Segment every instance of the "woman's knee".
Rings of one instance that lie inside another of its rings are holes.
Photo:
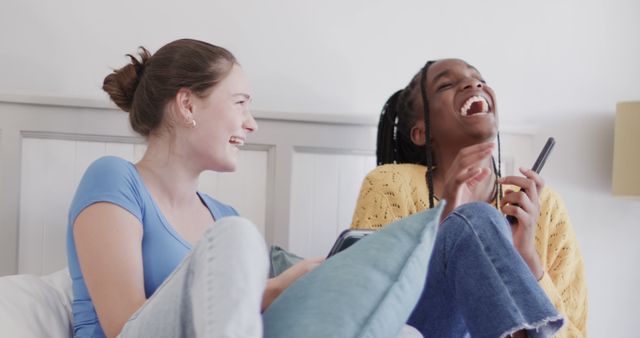
[[[209,241],[215,240],[222,238],[233,241],[237,240],[241,240],[244,242],[253,242],[264,243],[263,237],[259,232],[254,224],[250,221],[248,219],[237,216],[228,217],[222,218],[215,223],[209,228],[208,228],[203,237]]]
[[[463,222],[469,226],[479,235],[483,233],[487,233],[494,235],[496,230],[509,238],[511,237],[511,230],[506,220],[505,216],[500,213],[494,206],[483,202],[474,202],[461,205],[453,211],[453,215],[457,216],[465,221]]]
[[[226,257],[230,260],[252,265],[264,265],[268,268],[267,250],[265,241],[263,237],[252,222],[242,217],[233,216],[222,218],[206,231],[201,241],[202,250],[206,251],[217,257]]]
[[[478,215],[485,216],[489,217],[502,216],[499,212],[494,206],[484,202],[474,202],[470,203],[467,203],[457,207],[453,212],[467,216]]]

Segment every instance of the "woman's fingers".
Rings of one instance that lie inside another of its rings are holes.
[[[454,177],[456,177],[472,169],[478,168],[482,161],[491,155],[493,148],[493,143],[484,143],[464,148],[460,151],[454,160],[449,170]]]
[[[480,182],[489,176],[490,176],[491,172],[488,168],[471,168],[465,172],[464,172],[457,176],[456,181],[457,184],[467,184],[471,189],[475,186]]]
[[[443,191],[441,197],[449,201],[453,207],[471,201],[473,194],[472,190],[482,181],[486,179],[491,173],[489,168],[483,168],[483,160],[486,160],[491,154],[493,150],[494,144],[489,142],[466,147],[460,150],[448,169],[445,174]]]
[[[504,195],[501,201],[501,207],[504,207],[505,205],[509,205],[520,208],[527,212],[529,212],[535,209],[532,201],[526,193],[522,191],[515,191],[509,190],[505,191]]]
[[[533,170],[520,167],[519,169],[522,174],[526,177],[531,180],[535,183],[537,192],[539,192],[544,188],[545,184],[544,179],[534,171]]]
[[[526,177],[509,176],[501,178],[498,183],[517,186],[521,188],[521,191],[527,195],[531,201],[537,201],[539,197],[539,193],[544,187],[544,181],[538,174],[533,171],[528,169],[520,168],[520,170]]]
[[[517,205],[513,205],[511,204],[509,205],[505,205],[501,207],[502,212],[506,215],[512,216],[518,219],[518,220],[523,219],[529,214],[523,209]]]
[[[520,189],[527,190],[535,190],[536,188],[535,182],[524,177],[511,176],[507,176],[500,179],[499,182],[503,184],[511,185],[519,187]]]

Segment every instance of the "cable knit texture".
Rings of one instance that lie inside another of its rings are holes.
[[[569,219],[567,211],[558,194],[546,186],[540,195],[540,211],[535,239],[536,248],[544,266],[545,274],[539,283],[554,305],[565,318],[565,324],[555,337],[587,337],[586,325],[588,308],[587,295],[583,258],[580,252],[574,231]],[[392,222],[428,208],[428,192],[425,180],[426,167],[413,164],[390,164],[377,167],[366,176],[363,182],[350,228],[357,229],[379,229]]]

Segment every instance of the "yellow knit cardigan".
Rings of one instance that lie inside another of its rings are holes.
[[[560,197],[546,186],[540,195],[540,211],[535,238],[536,248],[544,268],[545,273],[539,283],[557,309],[565,318],[565,324],[555,337],[587,337],[586,323],[588,310],[587,289],[584,273],[584,265],[574,231],[569,220],[567,211]],[[363,182],[350,228],[357,229],[378,229],[401,218],[428,209],[428,192],[425,180],[426,167],[412,164],[388,164],[376,168],[367,175]]]

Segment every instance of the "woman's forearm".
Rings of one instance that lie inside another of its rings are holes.
[[[277,276],[268,280],[263,296],[261,311],[264,312],[273,301],[288,287],[299,278],[307,273],[323,262],[325,258],[319,257],[318,258],[306,259],[295,264]]]
[[[278,277],[273,277],[275,278],[268,279],[267,284],[265,290],[263,294],[263,298],[261,306],[261,312],[264,312],[269,306],[280,294],[284,289]]]

